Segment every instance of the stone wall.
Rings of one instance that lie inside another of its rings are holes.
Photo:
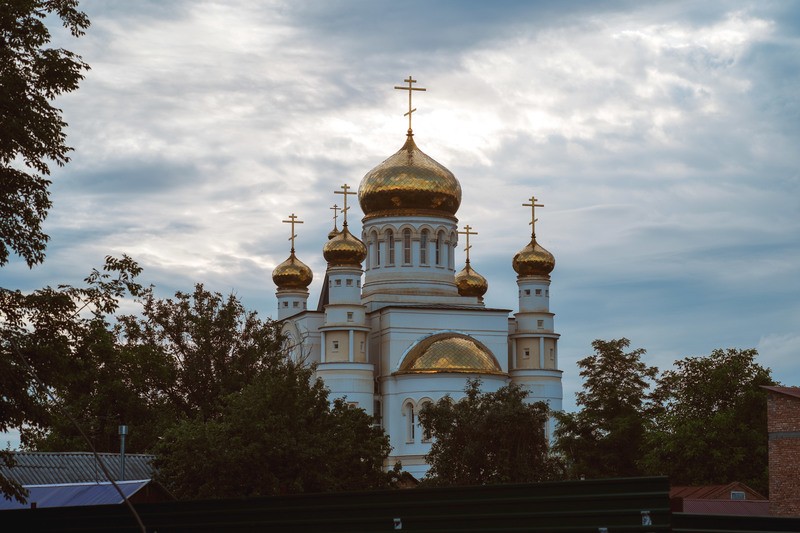
[[[770,514],[776,516],[800,516],[800,388],[770,387],[768,406],[769,466]]]

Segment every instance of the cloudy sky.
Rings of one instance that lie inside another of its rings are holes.
[[[271,270],[288,255],[288,227],[279,222],[294,211],[306,222],[298,228],[298,256],[316,272],[310,301],[316,302],[325,266],[320,250],[332,225],[333,191],[345,182],[356,188],[365,173],[402,146],[406,127],[407,93],[392,89],[411,73],[428,92],[415,94],[414,136],[421,149],[454,172],[464,191],[458,218],[480,233],[472,239],[472,265],[490,281],[487,306],[515,309],[517,292],[510,258],[529,241],[529,210],[520,205],[534,193],[547,207],[538,211],[538,240],[556,256],[551,302],[556,318],[567,408],[572,408],[580,382],[575,362],[591,352],[591,340],[630,337],[633,347],[647,348],[647,361],[666,369],[675,359],[724,347],[757,348],[778,381],[800,386],[800,68],[800,3],[767,1],[663,2],[366,1],[168,1],[85,0],[81,5],[93,23],[85,37],[75,40],[53,26],[57,43],[80,54],[93,67],[77,92],[60,99],[74,152],[69,166],[53,171],[52,208],[45,227],[51,238],[45,263],[30,270],[18,260],[0,270],[2,285],[29,290],[49,284],[77,283],[108,254],[128,253],[144,267],[142,279],[164,297],[200,282],[223,293],[236,292],[248,307],[270,316],[276,310]]]

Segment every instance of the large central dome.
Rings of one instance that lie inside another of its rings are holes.
[[[365,175],[359,186],[359,201],[365,219],[381,216],[412,215],[428,215],[454,217],[460,205],[462,192],[459,182],[449,170],[421,151],[414,142],[410,133],[406,142],[400,150]]]

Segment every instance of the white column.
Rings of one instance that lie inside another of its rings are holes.
[[[321,363],[325,363],[326,361],[326,332],[322,330],[321,335]]]
[[[539,337],[539,348],[540,364],[540,368],[543,369],[545,368],[545,364],[544,343],[544,337]]]
[[[511,340],[512,362],[513,366],[512,370],[514,370],[518,368],[517,351],[517,340],[512,338]]]
[[[348,333],[349,333],[349,362],[354,362],[354,330],[350,329]]]

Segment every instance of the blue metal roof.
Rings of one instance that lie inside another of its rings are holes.
[[[16,465],[10,469],[0,462],[0,474],[25,486],[32,485],[82,483],[107,481],[96,457],[91,452],[70,452],[66,453],[50,452],[17,452],[12,452]],[[151,462],[154,456],[143,454],[125,454],[125,477],[131,480],[152,479],[154,472]],[[119,480],[121,462],[119,453],[98,453],[100,458],[115,480]]]
[[[123,503],[123,499],[110,482],[102,482],[98,483],[75,483],[48,485],[30,485],[25,487],[29,492],[28,503],[22,504],[14,500],[8,500],[0,497],[0,510],[30,508],[34,502],[37,508],[82,506],[93,505],[117,505]],[[134,481],[121,481],[116,484],[128,498],[146,486],[152,480],[138,480]]]

